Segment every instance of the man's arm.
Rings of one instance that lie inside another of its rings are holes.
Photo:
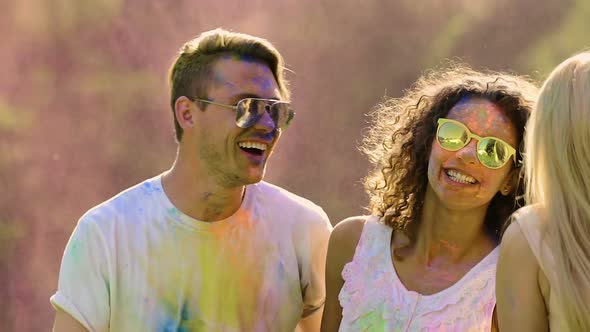
[[[326,256],[329,238],[333,227],[332,227],[327,216],[322,210],[321,221],[314,223],[309,227],[304,228],[301,242],[302,256],[301,269],[302,273],[301,280],[301,285],[303,292],[303,311],[302,316],[296,328],[296,332],[315,332],[319,331],[321,320],[323,304],[325,300],[325,285],[324,280]]]
[[[69,314],[60,309],[57,309],[53,327],[53,332],[87,332],[88,330],[81,324]]]
[[[500,332],[512,331],[525,332],[529,331],[534,332],[548,331],[548,319],[544,300],[539,283],[539,275],[542,271],[518,223],[514,222],[506,230],[501,243],[499,259],[497,267],[496,284],[497,310]]]
[[[298,324],[295,332],[313,332],[318,331],[320,324],[321,324],[323,307],[320,307],[313,313],[306,317],[301,319]]]
[[[342,308],[340,305],[338,297],[344,282],[341,274],[345,264],[351,261],[353,257],[364,226],[365,219],[362,217],[352,217],[344,220],[336,225],[330,237],[328,248],[325,279],[326,285],[326,299],[321,326],[321,331],[326,332],[337,331],[342,319]]]
[[[71,326],[79,327],[83,326],[92,331],[104,331],[108,329],[110,317],[110,312],[108,278],[108,246],[96,220],[91,216],[86,215],[79,222],[73,232],[66,246],[61,264],[57,291],[50,299],[52,305],[56,311],[56,316],[54,326],[55,331],[68,331]]]

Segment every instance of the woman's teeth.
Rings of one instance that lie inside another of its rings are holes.
[[[453,181],[465,184],[473,184],[477,182],[473,177],[466,175],[460,173],[454,170],[449,170],[445,172]]]

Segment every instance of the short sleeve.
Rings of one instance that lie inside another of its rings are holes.
[[[302,265],[302,272],[301,285],[303,293],[303,309],[302,318],[307,317],[322,307],[325,301],[325,267],[328,243],[332,227],[326,214],[322,210],[319,216],[319,220],[315,220],[311,227],[303,233],[308,237],[308,241],[301,241],[308,245],[305,251],[304,261]]]
[[[94,218],[86,215],[80,219],[69,240],[63,256],[59,275],[58,290],[50,299],[52,305],[56,308],[68,313],[90,331],[108,331],[110,316],[107,246],[103,235]]]

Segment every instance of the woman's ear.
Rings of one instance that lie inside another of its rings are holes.
[[[519,176],[521,169],[519,168],[515,168],[510,171],[510,172],[504,181],[501,187],[500,192],[502,195],[507,196],[511,194],[515,190],[517,185],[518,185]]]

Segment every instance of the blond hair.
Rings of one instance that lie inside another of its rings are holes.
[[[561,63],[550,75],[544,84],[528,125],[525,140],[526,200],[529,204],[541,203],[543,216],[546,220],[546,234],[556,266],[549,272],[552,291],[557,297],[560,310],[568,326],[568,330],[577,331],[590,331],[590,51],[572,57]]]

